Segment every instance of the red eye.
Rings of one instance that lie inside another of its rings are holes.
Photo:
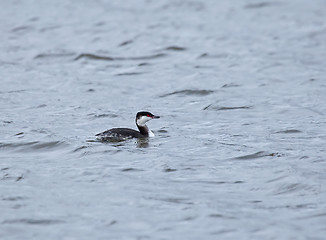
[[[148,117],[152,117],[148,114],[147,115]]]

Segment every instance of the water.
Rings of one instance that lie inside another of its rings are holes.
[[[1,1],[0,16],[0,67],[1,71],[0,106],[0,239],[261,239],[324,239],[326,231],[326,155],[325,151],[326,129],[325,112],[326,108],[325,17],[326,4],[323,0],[307,1],[173,1],[30,1]],[[135,128],[134,117],[138,110],[148,110],[162,117],[148,124],[156,135],[154,139],[103,144],[93,141],[95,134],[113,127]]]

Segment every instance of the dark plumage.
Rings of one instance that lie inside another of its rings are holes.
[[[143,112],[138,112],[136,116],[136,124],[139,130],[139,131],[127,128],[113,128],[98,134],[96,134],[97,139],[101,141],[119,140],[123,140],[131,138],[142,138],[154,136],[154,135],[149,129],[145,123],[151,119],[160,118],[159,116],[156,116],[149,112],[147,112],[141,111]]]
[[[109,130],[108,130],[98,134],[96,134],[96,136],[101,138],[102,140],[106,138],[117,138],[121,137],[130,138],[138,138],[147,137],[138,131],[132,129],[124,128],[114,128]]]

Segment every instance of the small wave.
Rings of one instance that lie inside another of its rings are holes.
[[[165,97],[173,95],[190,95],[205,96],[210,94],[216,91],[210,90],[197,90],[187,89],[185,90],[175,91],[173,92],[161,95],[160,97]]]
[[[216,213],[212,213],[214,214],[210,214],[209,217],[216,218],[223,218],[230,219],[234,219],[236,218],[232,216],[228,216]]]
[[[269,180],[266,181],[266,183],[276,182],[284,179],[288,177],[287,175],[282,175],[284,176],[279,176],[275,178],[273,178]]]
[[[139,62],[138,66],[146,66],[150,65],[150,63],[144,62],[140,63]]]
[[[263,8],[275,5],[275,3],[265,2],[262,2],[258,3],[254,3],[245,5],[244,8],[248,9],[252,9]]]
[[[0,181],[13,181],[17,182],[22,180],[25,179],[25,175],[29,172],[27,171],[22,171],[24,172],[18,171],[18,172],[14,169],[12,169],[8,167],[5,167],[0,169]],[[10,201],[19,200],[17,196],[17,198],[13,197],[14,198],[7,198],[2,200],[5,200]]]
[[[48,106],[45,104],[41,104],[35,107],[36,108],[43,108]]]
[[[24,26],[20,26],[16,27],[11,30],[12,32],[16,32],[23,33],[34,30],[35,29],[31,26],[25,25]]]
[[[18,90],[4,91],[0,91],[0,94],[9,93],[19,93],[28,91],[24,89],[20,89]]]
[[[143,171],[145,170],[134,168],[125,168],[120,170],[123,172],[136,172]]]
[[[309,190],[313,190],[313,186],[310,186],[306,184],[298,183],[288,183],[290,184],[285,184],[281,185],[277,191],[275,191],[274,195],[280,195],[287,194],[295,192]]]
[[[49,225],[61,223],[62,223],[66,222],[62,220],[48,219],[14,219],[10,220],[5,220],[1,223],[4,224],[20,224],[37,225]]]
[[[5,121],[1,121],[5,124],[10,124],[14,122],[12,121],[8,120],[10,121],[6,120]]]
[[[84,54],[81,54],[74,59],[76,61],[80,59],[86,58],[87,59],[96,60],[100,60],[111,61],[116,60],[112,57],[106,56],[102,56],[94,54],[82,53]]]
[[[87,115],[90,116],[94,118],[114,118],[118,117],[118,115],[110,113],[107,113],[99,114],[92,113]]]
[[[187,48],[178,46],[170,46],[165,48],[162,50],[173,51],[183,51],[187,50]]]
[[[53,150],[64,147],[68,144],[62,141],[44,142],[33,141],[35,142],[12,143],[0,143],[0,149],[6,150],[25,151],[29,151],[27,150],[34,151],[36,150],[39,151]]]
[[[0,180],[3,181],[10,181],[12,180],[17,182],[22,180],[24,179],[24,175],[23,174],[14,176],[11,174],[4,172],[6,173],[1,174],[0,176]]]
[[[318,218],[322,218],[321,220],[325,218],[326,216],[326,212],[322,212],[320,213],[314,214],[316,213],[312,214],[302,217],[298,218],[299,219],[303,219]]]
[[[216,59],[225,58],[229,57],[229,54],[224,53],[216,54],[213,55],[208,53],[204,53],[202,54],[197,58],[202,59],[202,58],[207,59],[205,58],[209,59]]]
[[[175,9],[180,9],[180,11],[201,11],[205,9],[206,7],[204,3],[197,1],[170,1],[163,5],[161,8],[166,10]]]
[[[203,108],[203,110],[214,110],[218,111],[233,110],[237,110],[250,109],[253,107],[251,106],[240,106],[232,107],[218,106],[214,106],[211,104]]]
[[[1,199],[4,201],[18,201],[27,199],[27,197],[15,196],[17,197],[7,197]]]
[[[246,182],[240,180],[234,181],[222,181],[206,180],[194,180],[192,181],[187,181],[188,183],[197,184],[197,183],[200,184],[212,184],[216,185],[223,184],[241,184]]]
[[[73,152],[77,152],[88,148],[88,146],[82,146],[80,147],[79,147],[73,150]]]
[[[53,26],[44,27],[39,30],[40,32],[44,32],[51,31],[62,27],[59,25],[51,25]]]
[[[115,76],[125,76],[140,75],[146,73],[144,72],[123,72],[121,73],[115,74]]]
[[[151,55],[146,56],[130,57],[115,57],[96,55],[97,54],[82,53],[74,59],[76,61],[80,59],[84,59],[84,58],[92,60],[98,60],[113,61],[132,60],[146,60],[159,58],[164,57],[167,55],[162,53]]]
[[[293,134],[296,133],[301,133],[302,131],[294,129],[290,129],[289,130],[277,131],[276,133]]]
[[[258,152],[257,152],[253,154],[245,155],[233,158],[233,159],[238,160],[248,160],[260,158],[265,157],[273,157],[278,156],[276,157],[282,156],[278,153],[269,153],[264,151],[260,151]]]
[[[59,58],[70,57],[75,55],[75,53],[42,53],[37,55],[33,58],[36,59],[42,59]]]
[[[163,133],[168,133],[168,131],[164,129],[161,129],[156,132]]]
[[[170,203],[183,204],[192,205],[195,204],[191,201],[189,200],[191,199],[184,198],[159,198],[155,199],[158,200]]]
[[[241,86],[239,84],[231,83],[227,84],[225,84],[220,88],[226,88],[237,87]]]
[[[118,46],[120,47],[128,45],[134,42],[132,41],[134,40],[128,40],[126,41],[125,41],[119,44]]]
[[[202,69],[212,69],[216,68],[216,66],[210,65],[211,66],[207,65],[195,65],[194,68],[199,69],[199,68]]]
[[[166,168],[162,171],[165,172],[173,172],[177,171],[177,169],[171,168]]]

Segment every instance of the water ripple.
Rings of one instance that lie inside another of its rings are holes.
[[[162,50],[175,51],[184,51],[187,49],[184,47],[174,46],[170,46],[165,48]]]
[[[55,149],[66,147],[68,144],[65,142],[61,141],[43,142],[35,141],[33,142],[13,143],[0,143],[0,149],[6,150],[25,151],[32,151],[39,150],[43,151],[50,150],[57,150]]]
[[[302,131],[295,129],[288,129],[290,130],[285,130],[274,132],[277,133],[292,134],[297,133],[301,133]]]
[[[106,117],[111,118],[117,118],[118,116],[117,114],[109,113],[95,114],[97,113],[92,113],[87,115],[90,116],[93,118],[108,118]]]
[[[250,106],[239,106],[233,107],[217,106],[212,106],[212,104],[209,105],[203,108],[203,110],[214,110],[218,111],[229,110],[235,110],[250,109],[254,107]]]
[[[64,223],[66,222],[62,220],[48,219],[14,219],[10,220],[5,220],[1,223],[4,224],[19,224],[36,225],[50,225],[55,224]]]
[[[74,59],[76,61],[80,59],[100,60],[110,61],[135,60],[147,60],[152,59],[161,58],[166,56],[166,54],[160,53],[151,55],[134,57],[117,57],[105,56],[94,54],[87,53],[83,53],[79,55]]]
[[[313,190],[313,186],[308,185],[300,183],[290,183],[288,184],[284,184],[280,186],[278,190],[273,194],[278,195],[288,194],[304,190]]]
[[[42,53],[35,56],[34,59],[42,59],[55,58],[59,58],[70,57],[75,55],[75,53],[70,52],[68,53]]]
[[[259,158],[268,157],[279,157],[282,155],[278,153],[269,153],[264,151],[260,151],[253,154],[250,154],[237,157],[233,158],[235,160],[250,160]]]
[[[254,3],[248,4],[243,7],[246,9],[253,9],[262,8],[269,7],[277,4],[275,3],[265,2],[262,2],[258,3]]]
[[[175,91],[173,92],[161,95],[160,97],[165,97],[173,95],[189,95],[204,96],[208,95],[216,91],[210,90],[198,90],[190,89],[186,89],[184,90]]]
[[[143,171],[145,170],[134,168],[130,167],[132,168],[125,168],[120,170],[123,172],[136,172]]]

